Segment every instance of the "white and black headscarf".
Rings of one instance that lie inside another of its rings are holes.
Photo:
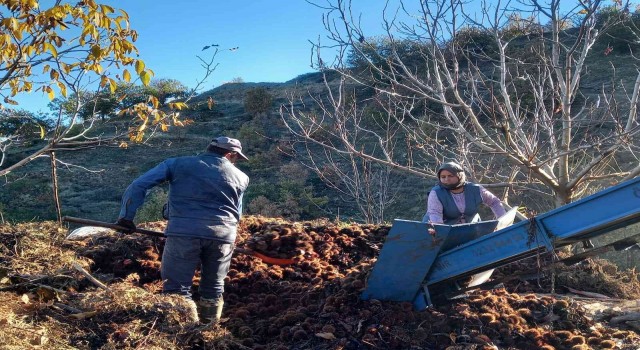
[[[466,176],[463,169],[461,165],[453,161],[449,161],[442,164],[440,166],[437,170],[438,184],[442,187],[448,190],[458,189],[466,184]],[[440,174],[442,170],[446,170],[457,176],[459,180],[456,184],[451,184],[447,185],[440,182]]]

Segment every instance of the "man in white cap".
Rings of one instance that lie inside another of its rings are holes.
[[[223,136],[213,139],[204,153],[197,156],[180,157],[167,159],[132,182],[123,195],[121,209],[117,223],[131,231],[136,230],[133,221],[137,210],[143,203],[147,190],[164,182],[169,182],[170,186],[167,210],[168,224],[164,232],[167,237],[162,258],[161,272],[163,283],[163,293],[172,293],[184,295],[192,309],[192,317],[204,323],[216,322],[220,319],[223,307],[224,280],[228,272],[237,232],[237,226],[242,213],[242,198],[249,182],[249,177],[233,165],[238,159],[249,160],[243,153],[240,140]],[[200,299],[197,304],[191,299],[192,280],[199,263],[201,267],[201,277],[199,289]]]

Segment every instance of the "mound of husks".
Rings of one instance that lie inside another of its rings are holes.
[[[38,348],[129,349],[460,349],[637,349],[640,337],[623,322],[613,326],[594,322],[576,300],[558,295],[550,296],[533,293],[550,291],[550,279],[540,278],[541,283],[509,282],[505,288],[470,293],[469,297],[423,311],[414,311],[411,304],[372,300],[362,301],[359,297],[390,227],[324,222],[295,223],[258,217],[246,217],[241,224],[237,246],[251,249],[272,257],[294,259],[294,264],[283,266],[269,265],[254,256],[235,254],[227,282],[225,296],[224,322],[215,327],[204,327],[189,321],[182,297],[160,294],[161,285],[159,269],[163,246],[163,238],[112,233],[76,241],[64,240],[68,230],[50,222],[0,226],[0,344],[7,349]],[[606,264],[593,260],[578,267],[556,273],[555,277],[564,286],[618,297],[637,298],[640,284],[634,271],[620,272]],[[148,223],[146,228],[162,230],[164,222]],[[510,273],[518,268],[516,264],[500,269]],[[617,289],[611,284],[626,284]]]

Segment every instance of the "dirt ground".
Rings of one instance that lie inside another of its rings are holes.
[[[50,349],[445,349],[637,349],[640,345],[638,331],[640,282],[635,271],[620,271],[607,261],[590,259],[576,266],[543,270],[533,281],[513,280],[505,283],[504,288],[470,292],[468,297],[416,312],[411,304],[359,299],[366,280],[390,227],[328,222],[294,222],[258,217],[247,217],[242,220],[237,246],[255,250],[272,257],[294,259],[296,263],[285,266],[270,265],[251,255],[235,254],[226,284],[224,322],[215,327],[204,327],[188,320],[185,302],[180,297],[160,294],[161,286],[159,269],[164,239],[138,235],[124,235],[113,232],[76,241],[65,240],[68,230],[51,222],[0,226],[0,344],[2,349],[45,348]],[[511,275],[545,262],[544,257],[531,261],[522,261],[499,269],[494,278]],[[161,231],[165,222],[147,223],[146,228]]]

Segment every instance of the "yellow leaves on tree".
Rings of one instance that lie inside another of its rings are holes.
[[[128,135],[131,142],[138,143],[143,142],[145,135],[150,129],[154,130],[158,128],[164,132],[168,132],[171,125],[181,127],[192,124],[194,122],[188,119],[180,120],[179,113],[175,111],[188,108],[187,104],[183,102],[173,102],[167,104],[168,110],[164,110],[160,104],[158,98],[154,96],[150,96],[146,103],[139,103],[130,108],[121,111],[119,115],[127,114],[134,117],[135,123],[129,129]],[[126,148],[126,143],[122,143],[119,147]]]
[[[116,93],[118,81],[131,82],[133,71],[144,85],[149,85],[154,74],[138,56],[138,51],[134,44],[138,36],[137,32],[129,27],[129,16],[124,10],[97,3],[93,0],[73,1],[65,0],[47,3],[48,8],[42,8],[45,3],[38,0],[0,0],[0,69],[8,73],[0,77],[0,101],[13,105],[18,104],[13,97],[21,93],[40,91],[53,101],[58,94],[66,98],[69,90],[76,95],[89,79],[99,78],[100,89],[108,87],[111,93]],[[170,125],[185,125],[172,111],[187,108],[185,103],[174,103],[163,110],[157,98],[151,97],[148,102],[139,104],[122,112],[132,116],[134,125],[129,131],[130,141],[141,142],[147,132],[156,129],[151,126],[157,126],[163,131],[167,131]]]
[[[0,0],[0,10],[3,16],[0,22],[0,69],[9,73],[0,78],[0,97],[12,102],[11,97],[23,92],[38,91],[47,94],[50,99],[56,98],[56,90],[65,97],[69,89],[76,91],[79,84],[77,77],[85,76],[89,72],[100,76],[102,86],[108,86],[114,91],[119,70],[124,70],[123,75],[125,81],[131,81],[131,76],[125,66],[135,66],[135,70],[143,84],[148,84],[153,74],[137,56],[138,51],[134,44],[137,38],[137,32],[129,27],[129,16],[124,10],[117,10],[110,6],[97,3],[93,0],[87,0],[79,2],[57,2],[49,8],[42,9],[38,0]],[[49,73],[48,80],[39,74],[33,74],[32,69],[37,66],[42,67],[42,73]]]
[[[131,75],[129,71],[125,69],[123,72],[123,78],[125,82],[130,82],[131,78]]]

